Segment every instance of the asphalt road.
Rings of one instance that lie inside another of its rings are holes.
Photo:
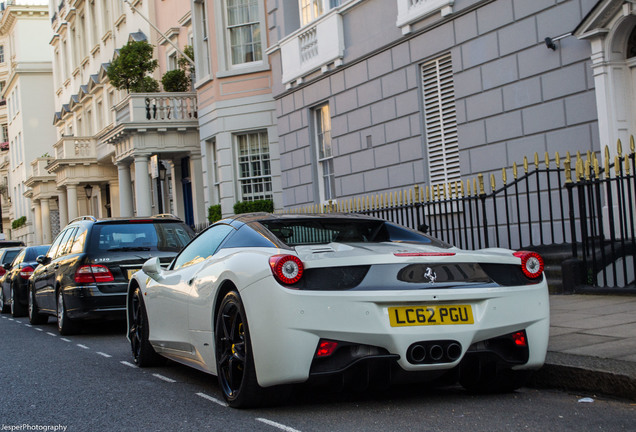
[[[53,319],[46,325],[30,326],[26,318],[15,319],[3,314],[0,323],[0,430],[119,431],[366,431],[542,431],[634,431],[636,427],[636,404],[619,400],[599,399],[594,396],[524,388],[512,394],[488,396],[470,395],[458,387],[426,389],[416,387],[395,388],[379,393],[333,393],[306,387],[299,388],[286,406],[256,410],[235,410],[225,406],[215,377],[172,363],[164,367],[140,369],[133,365],[123,325],[99,325],[78,336],[60,337]],[[592,402],[580,401],[591,396]]]

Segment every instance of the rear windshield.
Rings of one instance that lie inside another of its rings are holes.
[[[10,263],[14,260],[13,259],[22,251],[19,249],[17,250],[6,251],[3,258],[2,259],[2,264]]]
[[[421,233],[402,226],[380,220],[360,220],[343,218],[339,219],[315,218],[311,219],[269,220],[258,221],[278,239],[289,246],[323,244],[332,242],[355,243],[404,242],[410,243],[427,244],[439,247],[450,247],[447,244]]]
[[[194,235],[188,227],[181,223],[132,223],[128,222],[119,224],[95,224],[91,232],[91,250],[96,249],[102,251],[167,251],[178,252],[189,242]]]

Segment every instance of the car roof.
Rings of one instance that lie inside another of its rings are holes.
[[[162,223],[167,222],[183,222],[181,219],[173,215],[167,214],[159,214],[161,215],[156,215],[144,217],[119,217],[101,218],[97,218],[91,215],[80,216],[70,221],[68,225],[75,223],[88,222],[103,224],[111,223],[134,222],[140,222],[147,221],[155,223],[156,222]]]

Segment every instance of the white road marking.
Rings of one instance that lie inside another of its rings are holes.
[[[101,352],[97,352],[97,354],[107,358],[113,357],[112,356],[106,353]]]
[[[10,322],[11,321],[16,321],[12,318],[8,318]]]
[[[47,334],[51,336],[56,337],[57,335],[51,332],[47,332]]]
[[[31,328],[32,328],[32,325],[30,324],[25,324],[26,327]]]
[[[121,361],[120,363],[127,366],[134,368],[138,368],[139,367],[134,364],[130,363],[126,361]]]
[[[196,395],[213,402],[221,406],[226,407],[228,406],[226,402],[220,400],[206,394],[199,392],[200,393],[196,393]]]
[[[156,372],[153,376],[164,381],[171,383],[175,383],[176,381],[176,380],[166,377],[157,373]]]
[[[290,427],[267,419],[261,418],[256,418],[256,420],[274,427],[287,432],[301,432],[298,430]]]
[[[43,331],[41,328],[37,328],[36,326],[35,330],[40,331],[40,332]]]
[[[82,344],[75,344],[79,347],[84,349],[88,349],[86,350],[90,349],[89,347]]]
[[[70,342],[72,341],[66,338],[61,338],[61,340],[66,342]]]

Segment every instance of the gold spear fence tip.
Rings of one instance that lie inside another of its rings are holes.
[[[502,168],[502,180],[504,185],[508,184],[507,183],[507,178],[506,167]]]
[[[484,195],[485,193],[484,183],[483,174],[481,173],[478,174],[479,188],[479,195]]]
[[[614,169],[615,167],[615,175],[618,177],[620,174],[621,165],[620,162],[622,158],[621,157],[617,155],[616,157],[615,155]]]
[[[593,164],[594,170],[594,175],[596,180],[599,180],[599,163],[597,158],[595,156],[594,158],[594,166]]]
[[[617,152],[619,156],[622,156],[622,143],[620,139],[618,139],[617,142]]]
[[[534,159],[535,169],[538,170],[539,168],[539,156],[537,152],[535,152],[534,155]]]
[[[558,150],[555,154],[555,162],[557,169],[560,168],[560,156]]]
[[[546,168],[550,169],[549,168],[550,164],[550,157],[548,152],[546,151],[544,156]]]
[[[494,193],[496,186],[495,182],[495,178],[494,174],[491,174],[490,179],[491,187],[491,189]]]
[[[630,135],[630,147],[631,153],[634,153],[636,149],[635,146],[634,136],[632,135]]]
[[[516,162],[514,162],[513,165],[513,177],[516,181],[518,174],[518,170]]]
[[[523,167],[524,165],[524,170],[527,175],[528,172],[528,160],[527,156],[524,156]]]
[[[567,158],[564,162],[564,166],[566,179],[566,183],[572,183],[571,168],[571,161],[568,159]]]

